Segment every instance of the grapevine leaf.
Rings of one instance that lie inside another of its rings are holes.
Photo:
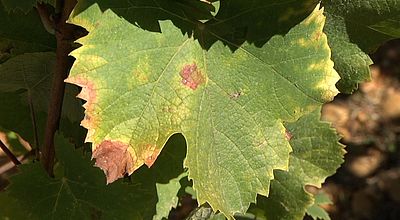
[[[3,5],[6,11],[9,12],[20,10],[25,13],[27,13],[33,9],[33,7],[35,7],[37,3],[47,3],[51,5],[55,6],[55,0],[0,0],[0,1]]]
[[[159,23],[160,20],[171,20],[177,27],[181,28],[184,32],[191,33],[195,26],[199,23],[198,20],[210,19],[212,17],[211,12],[214,11],[214,7],[206,1],[198,0],[154,0],[150,1],[146,0],[138,0],[134,1],[126,0],[115,1],[101,0],[80,0],[78,3],[73,12],[73,17],[80,13],[93,4],[98,4],[102,10],[110,9],[131,23],[136,24],[142,28],[147,30],[159,32],[161,31]]]
[[[400,16],[397,18],[389,18],[385,20],[378,22],[378,23],[371,26],[374,29],[378,32],[380,32],[386,34],[387,36],[391,36],[391,38],[399,38],[400,36]]]
[[[291,28],[299,23],[303,20],[311,13],[318,3],[318,0],[280,1],[282,0],[250,0],[246,1],[238,0],[232,0],[228,1],[221,1],[218,13],[211,19],[204,24],[198,26],[195,35],[200,39],[204,40],[204,47],[209,49],[215,41],[221,40],[226,43],[227,41],[240,45],[244,42],[254,43],[258,46],[262,46],[266,42],[273,36],[278,34],[282,35],[287,33]],[[236,47],[227,43],[232,49],[236,49]]]
[[[21,93],[22,99],[26,102],[32,102],[35,109],[43,111],[46,111],[48,106],[48,100],[42,97],[49,97],[49,92],[55,59],[55,54],[51,52],[44,53],[33,53],[20,55],[10,59],[6,62],[0,65],[0,92],[9,92],[24,91]]]
[[[186,142],[184,137],[179,134],[175,134],[169,138],[163,149],[163,151],[158,158],[155,164],[151,167],[154,172],[158,183],[166,184],[172,180],[177,178],[184,173],[183,162],[186,155]]]
[[[13,92],[20,91],[21,98],[27,103],[32,102],[33,106],[36,111],[48,112],[49,99],[43,97],[50,97],[51,84],[54,71],[55,61],[55,53],[51,52],[41,52],[39,53],[27,53],[13,57],[2,64],[0,64],[0,92]],[[78,92],[77,87],[69,85],[67,85],[64,99],[63,110],[64,116],[72,121],[80,121],[82,113],[81,103],[74,98]]]
[[[160,32],[159,20],[170,20],[185,33],[193,33],[195,38],[201,39],[200,42],[204,48],[210,48],[214,42],[221,40],[233,49],[237,49],[235,45],[230,44],[226,41],[239,45],[246,41],[261,46],[270,38],[274,35],[279,34],[286,34],[292,27],[300,22],[310,14],[318,3],[318,0],[283,1],[277,0],[255,0],[247,1],[235,0],[216,2],[221,4],[210,4],[206,1],[192,0],[163,0],[149,1],[145,0],[131,1],[106,1],[84,0],[79,2],[74,11],[75,16],[94,3],[98,3],[102,10],[111,9],[117,14],[133,24],[137,24],[143,29]],[[214,12],[216,8],[214,5],[218,6],[218,13]]]
[[[1,130],[7,129],[5,130],[13,131],[17,133],[26,140],[30,143],[35,143],[34,138],[34,128],[31,119],[31,113],[29,107],[21,102],[20,94],[16,92],[8,93],[4,93],[0,92],[0,124]],[[44,128],[46,116],[44,113],[36,113],[37,132],[39,138],[44,136]]]
[[[2,128],[0,124],[0,132],[2,132],[6,137],[6,141],[7,141],[6,145],[9,150],[16,156],[24,155],[29,152],[29,148],[28,150],[20,141],[20,138],[17,133]]]
[[[357,84],[370,79],[370,73],[369,66],[373,63],[367,54],[373,52],[380,45],[388,40],[400,37],[400,0],[375,1],[371,0],[354,0],[350,1],[344,0],[324,0],[323,3],[326,9],[327,23],[324,30],[328,36],[329,41],[332,51],[332,58],[335,63],[335,68],[342,77],[337,86],[341,92],[350,93],[357,89]]]
[[[332,202],[329,198],[325,193],[319,193],[315,195],[315,197],[314,204],[311,206],[307,208],[307,214],[311,216],[314,220],[320,219],[325,220],[330,220],[329,214],[322,208],[321,209],[320,205],[328,204],[332,204]]]
[[[10,58],[11,57],[11,53],[10,49],[12,48],[11,44],[8,40],[0,39],[0,64],[4,62]]]
[[[290,146],[285,136],[284,121],[292,121],[320,106],[337,94],[335,83],[340,79],[334,70],[326,37],[322,31],[325,19],[321,10],[317,9],[305,20],[283,36],[274,36],[261,49],[245,43],[233,53],[219,41],[206,52],[192,37],[185,36],[169,22],[160,22],[162,34],[145,31],[129,23],[109,10],[103,13],[97,5],[93,5],[69,21],[86,29],[91,33],[77,41],[83,46],[71,53],[77,59],[66,81],[83,87],[79,97],[85,99],[85,118],[81,124],[89,129],[86,140],[93,143],[93,154],[97,164],[106,174],[108,184],[126,173],[130,174],[144,164],[150,167],[154,162],[169,137],[175,133],[182,133],[188,142],[186,163],[200,204],[208,202],[214,210],[219,210],[229,217],[238,212],[245,212],[251,202],[255,202],[256,194],[268,195],[270,181],[273,177],[273,169],[288,169]]]
[[[88,157],[83,157],[74,148],[59,136],[56,140],[56,153],[60,163],[56,171],[56,179],[49,179],[39,164],[20,165],[21,173],[11,178],[12,185],[4,193],[0,193],[0,201],[3,205],[0,209],[0,218],[25,219],[28,215],[30,219],[67,218],[88,219],[98,218],[105,219],[150,219],[154,212],[156,196],[155,192],[156,186],[171,182],[184,176],[182,163],[185,156],[185,141],[182,135],[174,135],[168,141],[159,159],[150,170],[142,170],[132,176],[133,183],[128,184],[120,181],[117,183],[107,187],[102,184],[100,171],[92,167]],[[169,201],[162,200],[161,195],[164,191],[158,191],[159,200],[157,206],[165,204]],[[71,213],[65,214],[70,206],[75,206]],[[120,214],[129,209],[135,211]]]
[[[200,206],[192,211],[186,219],[189,220],[215,220],[215,215],[213,212],[212,208],[203,206]],[[224,219],[223,215],[222,218],[223,219]]]
[[[171,209],[172,208],[176,208],[178,201],[177,193],[181,187],[180,181],[182,178],[188,176],[186,175],[188,174],[184,173],[182,174],[176,178],[172,179],[167,183],[156,183],[157,193],[159,200],[156,207],[156,214],[157,215],[153,216],[153,220],[160,220],[164,218],[168,218],[169,213]]]
[[[0,93],[10,94],[10,97],[5,98],[4,102],[11,102],[0,109],[2,115],[5,119],[0,122],[0,126],[19,133],[31,143],[33,140],[32,134],[34,134],[32,124],[32,116],[37,120],[38,137],[43,137],[42,130],[45,115],[41,113],[47,113],[48,109],[52,78],[55,62],[55,54],[51,52],[41,52],[39,53],[27,53],[13,57],[0,65]],[[84,133],[83,129],[63,129],[73,122],[78,122],[82,119],[83,111],[81,107],[81,102],[75,99],[78,89],[76,86],[68,85],[66,87],[62,114],[64,119],[61,123],[61,130],[76,138],[78,143]],[[13,100],[17,92],[22,103],[25,103],[25,106],[21,106],[17,100]],[[21,122],[21,124],[15,123],[14,119]],[[16,117],[16,111],[22,113]],[[6,117],[10,117],[8,120]]]
[[[154,220],[158,219],[167,218],[171,208],[176,207],[178,200],[177,194],[181,188],[186,186],[180,183],[181,178],[187,178],[187,174],[183,168],[183,161],[185,157],[186,151],[186,143],[184,137],[181,135],[177,134],[170,137],[164,148],[162,152],[155,163],[151,168],[150,171],[152,171],[156,179],[156,186],[157,190],[158,200],[156,208],[156,214],[153,218]]]
[[[290,142],[293,149],[290,159],[289,171],[275,171],[275,178],[271,183],[271,191],[268,198],[259,196],[256,207],[253,207],[254,210],[264,210],[267,219],[286,219],[290,220],[297,219],[302,219],[308,207],[312,205],[314,200],[313,196],[305,191],[305,185],[313,185],[319,187],[324,182],[325,178],[333,174],[343,161],[344,150],[342,145],[338,143],[339,138],[333,129],[328,123],[320,121],[320,108],[313,112],[302,117],[298,121],[287,124],[287,128],[290,133],[292,138]]]
[[[26,14],[20,10],[8,12],[5,10],[4,5],[0,2],[0,38],[11,41],[12,45],[11,51],[17,49],[17,53],[28,52],[33,52],[50,51],[55,50],[56,46],[56,42],[55,37],[47,32],[42,23],[39,16],[35,10],[31,10]]]
[[[63,171],[58,173],[64,174],[53,179],[49,178],[39,163],[18,166],[22,172],[10,178],[11,184],[4,193],[0,193],[0,201],[2,205],[0,208],[0,218],[5,219],[108,219],[150,219],[153,214],[156,200],[154,184],[151,177],[146,177],[145,172],[139,173],[133,176],[132,183],[119,182],[110,186],[105,186],[102,182],[102,176],[101,172],[92,166],[88,157],[84,157],[71,145],[59,136],[56,139],[56,154],[59,160],[59,169]],[[17,218],[21,216],[22,214],[23,218]]]

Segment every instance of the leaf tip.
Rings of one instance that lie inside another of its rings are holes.
[[[103,170],[106,176],[107,180],[107,184],[111,183],[118,179],[122,177],[129,172],[130,167],[133,167],[134,161],[127,149],[128,149],[128,145],[124,143],[117,141],[105,140],[98,146],[97,146],[93,152],[92,159],[96,159],[95,166]]]

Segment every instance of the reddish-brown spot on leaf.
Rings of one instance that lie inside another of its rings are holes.
[[[93,153],[92,158],[96,159],[95,165],[103,170],[106,176],[107,180],[107,184],[111,183],[118,179],[123,177],[128,171],[130,167],[132,167],[134,162],[130,154],[127,150],[128,149],[128,145],[124,143],[117,141],[105,140],[98,146],[96,148]]]
[[[205,79],[200,70],[195,63],[191,64],[186,64],[182,69],[180,72],[180,76],[182,77],[182,84],[194,90],[201,84],[204,83]]]
[[[314,40],[317,41],[319,40],[323,33],[321,32],[316,32],[314,36]]]
[[[292,133],[290,131],[286,130],[285,133],[285,137],[289,142],[293,137]]]

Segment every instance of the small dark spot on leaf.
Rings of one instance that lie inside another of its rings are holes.
[[[186,86],[194,90],[202,83],[205,81],[204,77],[201,72],[198,68],[195,62],[194,64],[189,64],[185,65],[181,71],[180,70],[180,75],[182,78],[181,82]]]
[[[128,146],[127,144],[117,141],[105,140],[95,149],[92,156],[96,161],[94,166],[101,168],[104,172],[106,176],[107,180],[107,184],[111,183],[118,179],[123,177],[128,171],[129,167],[132,167],[134,162],[131,156],[127,150]]]
[[[230,95],[231,100],[232,99],[236,99],[239,98],[242,94],[242,92],[240,91],[236,92],[235,92]]]

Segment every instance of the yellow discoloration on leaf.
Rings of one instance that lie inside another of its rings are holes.
[[[145,57],[141,57],[138,59],[138,63],[136,66],[132,71],[131,77],[129,78],[127,78],[127,82],[130,83],[134,83],[134,85],[130,84],[129,85],[130,87],[134,87],[136,86],[145,84],[149,82],[149,80],[153,80],[154,79],[149,79],[149,77],[152,77],[152,73],[150,63],[152,61],[150,61],[148,56],[143,56]]]
[[[176,98],[172,100],[172,105],[169,110],[173,112],[170,119],[171,124],[178,126],[182,123],[182,121],[189,117],[192,113],[188,106],[190,106],[189,100],[190,99],[188,99],[184,101],[179,98]]]
[[[323,14],[324,9],[322,8],[320,8],[320,4],[318,4],[315,8],[313,12],[302,22],[305,25],[310,25],[312,23],[322,24],[321,26],[321,30],[323,28],[325,21],[326,18],[325,17]]]
[[[86,19],[82,19],[79,17],[73,17],[71,18],[66,22],[70,23],[79,24],[81,26],[85,27],[86,30],[90,32],[91,31],[94,29],[95,29],[95,25],[90,21]]]
[[[141,166],[142,166],[143,162],[138,161],[138,158],[134,149],[135,148],[129,147],[128,147],[127,151],[128,151],[132,158],[132,159],[134,162],[132,167],[128,167],[127,170],[128,168],[128,172],[129,176],[131,174]]]
[[[337,72],[333,69],[334,63],[330,60],[322,63],[317,64],[313,64],[307,68],[308,70],[328,73],[322,80],[315,85],[315,88],[320,91],[321,91],[323,100],[328,101],[332,100],[334,96],[336,96],[339,92],[335,85],[340,79],[340,77]],[[323,14],[324,8],[319,9],[319,4],[312,14],[304,21],[306,24],[310,24],[312,22],[319,24],[318,28],[311,36],[312,40],[320,42],[319,44],[315,44],[314,46],[318,47],[319,51],[324,49],[329,51],[329,58],[331,53],[329,46],[327,42],[327,38],[326,34],[322,32],[326,19],[326,18]],[[320,45],[324,46],[322,49]]]
[[[326,69],[326,63],[322,63],[322,62],[320,63],[314,63],[310,65],[307,67],[307,71],[314,72],[318,72],[327,70]]]
[[[335,85],[340,79],[340,77],[338,73],[332,68],[332,70],[331,74],[326,76],[324,80],[320,82],[316,85],[316,88],[321,90],[324,100],[330,101],[332,100],[334,96],[336,96],[339,92]],[[332,63],[332,67],[333,67],[333,61]],[[322,91],[324,91],[326,92],[322,92]]]
[[[309,46],[308,45],[308,41],[304,38],[302,38],[297,41],[297,42],[300,46],[305,47]]]
[[[149,168],[153,165],[161,151],[159,150],[161,149],[156,149],[156,146],[148,145],[145,152],[144,157],[144,162]]]
[[[334,65],[332,61],[329,61],[330,65],[326,67],[325,71],[331,70],[330,74],[327,74],[324,79],[319,82],[315,85],[315,88],[321,91],[322,95],[322,98],[327,101],[328,101],[332,100],[334,96],[336,96],[339,92],[335,85],[340,79],[340,77],[338,73],[333,69],[333,65]]]
[[[146,84],[148,81],[149,80],[147,75],[149,74],[146,74],[146,71],[138,70],[137,69],[133,71],[132,75],[135,80],[136,81],[140,84]],[[131,82],[134,80],[130,80],[127,82]]]
[[[96,3],[89,7],[94,9],[96,10],[92,10],[92,12],[97,14],[89,18],[84,16],[80,16],[75,10],[73,10],[68,20],[67,19],[67,23],[69,23],[85,27],[86,30],[90,32],[96,27],[96,21],[95,19],[91,20],[97,15],[97,16],[101,15],[102,12],[100,8]]]
[[[109,63],[102,57],[93,55],[88,55],[84,54],[85,50],[89,49],[85,47],[86,48],[80,48],[71,53],[71,55],[75,57],[79,56],[81,58],[80,59],[75,61],[75,62],[80,65],[75,65],[72,67],[76,69],[73,70],[80,73],[85,73],[96,69]]]
[[[321,31],[317,31],[319,32],[315,32],[312,37],[314,41],[318,41],[319,40],[322,35],[323,37],[323,32]]]
[[[139,119],[137,118],[132,118],[134,119],[129,119],[113,127],[109,132],[105,138],[106,139],[115,140],[119,140],[122,142],[129,143],[132,137],[132,134],[133,130],[137,124]],[[127,129],[127,128],[131,128],[132,129]]]
[[[330,60],[325,63],[325,67],[319,66],[321,65],[316,65],[315,67],[327,73],[323,79],[315,85],[315,88],[321,91],[322,96],[323,100],[327,101],[331,101],[339,92],[339,91],[336,87],[336,83],[340,80],[340,76],[339,75],[333,67],[334,67],[334,62]],[[324,41],[326,42],[325,45],[328,49],[327,39],[325,34],[322,35]]]

